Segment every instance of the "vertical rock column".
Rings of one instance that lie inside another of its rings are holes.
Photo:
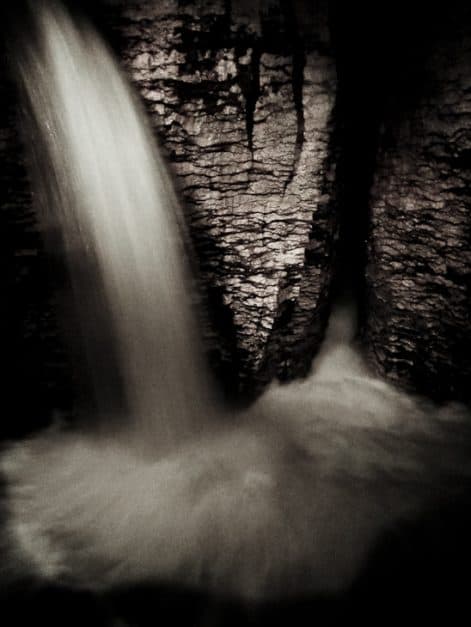
[[[335,102],[336,77],[329,39],[326,2],[288,2],[269,0],[258,2],[143,0],[136,2],[114,2],[109,11],[120,40],[124,64],[143,97],[150,119],[167,154],[189,217],[190,229],[200,263],[200,272],[213,320],[208,336],[214,360],[236,390],[251,390],[274,375],[289,378],[306,372],[324,331],[328,289],[332,275],[331,248],[337,225],[331,201],[335,167],[332,114]]]
[[[435,14],[432,24],[421,23],[422,27],[435,28],[428,46],[418,51],[412,48],[401,71],[406,74],[391,85],[371,198],[371,225],[367,276],[369,297],[366,336],[371,360],[380,371],[395,381],[441,398],[453,397],[470,399],[469,383],[471,372],[471,307],[469,274],[471,266],[470,215],[471,187],[471,48],[469,8],[465,15],[459,12],[448,15]]]

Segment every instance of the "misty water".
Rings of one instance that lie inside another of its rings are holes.
[[[38,45],[25,44],[18,61],[23,91],[38,132],[35,138],[38,189],[40,193],[39,216],[45,235],[59,231],[75,295],[82,335],[87,343],[88,360],[97,381],[95,394],[100,412],[105,415],[115,408],[106,391],[100,389],[106,380],[101,371],[104,367],[119,368],[126,400],[141,442],[152,447],[169,445],[198,429],[208,405],[209,383],[189,302],[190,295],[181,239],[182,216],[168,174],[128,86],[107,49],[96,33],[85,25],[72,25],[58,5],[54,12],[47,2],[32,10],[38,29]],[[115,364],[107,355],[112,351],[117,353]],[[175,395],[175,385],[178,380],[179,392]]]
[[[6,482],[8,555],[0,567],[4,578],[14,579],[27,572],[44,579],[97,590],[138,582],[170,582],[252,599],[342,590],[352,582],[381,532],[398,522],[413,519],[429,506],[462,493],[470,474],[470,417],[460,405],[441,407],[399,391],[370,373],[355,342],[354,307],[339,304],[332,314],[326,339],[307,379],[287,385],[273,384],[250,409],[232,414],[218,407],[191,306],[191,284],[183,243],[184,222],[168,175],[139,106],[108,49],[89,25],[75,22],[61,9],[41,3],[34,12],[38,34],[16,55],[30,125],[40,136],[31,158],[36,174],[40,220],[47,243],[50,231],[57,234],[69,271],[96,398],[98,429],[88,419],[74,429],[56,426],[10,447],[2,454],[1,469]],[[118,368],[122,400],[111,403],[106,371]]]

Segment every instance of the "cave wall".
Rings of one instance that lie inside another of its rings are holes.
[[[471,190],[471,13],[468,7],[452,6],[445,9],[441,7],[418,12],[402,30],[402,48],[385,68],[381,122],[373,185],[371,190],[368,247],[365,342],[370,360],[378,371],[398,383],[436,397],[470,399],[471,361],[471,309],[470,286],[471,253],[470,212]]]
[[[343,269],[354,269],[363,311],[363,342],[372,367],[397,383],[439,398],[470,399],[470,214],[469,210],[471,101],[470,10],[449,5],[433,10],[419,6],[404,18],[404,2],[374,8],[317,0],[240,2],[167,0],[113,0],[100,5],[99,25],[112,42],[137,90],[172,170],[188,218],[207,312],[205,331],[212,362],[230,389],[239,394],[258,390],[274,376],[286,379],[305,374],[322,338],[330,304],[337,250],[343,258]],[[0,178],[2,281],[5,292],[1,310],[7,374],[4,380],[8,407],[39,422],[53,408],[68,406],[74,388],[57,324],[50,272],[38,233],[18,121],[18,98],[1,63]]]
[[[275,375],[286,379],[306,372],[324,331],[328,293],[332,272],[331,251],[336,229],[336,216],[333,204],[333,185],[336,167],[333,114],[336,95],[336,73],[329,33],[327,2],[226,2],[219,0],[200,2],[142,0],[112,4],[109,17],[120,37],[120,53],[127,71],[139,90],[162,146],[166,151],[184,203],[200,265],[200,275],[212,320],[207,335],[215,362],[235,389],[248,391]]]

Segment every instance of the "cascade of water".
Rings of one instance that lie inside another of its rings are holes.
[[[38,37],[28,39],[20,60],[20,75],[35,127],[39,130],[41,149],[36,158],[43,159],[45,153],[50,171],[45,175],[43,164],[40,185],[50,205],[41,211],[44,231],[59,231],[66,257],[88,351],[89,368],[94,374],[96,395],[103,414],[110,410],[109,390],[105,390],[110,348],[116,349],[129,413],[142,442],[161,447],[172,445],[199,430],[209,412],[210,387],[191,310],[189,288],[178,222],[179,210],[171,182],[138,106],[112,55],[89,24],[76,25],[61,7],[39,2],[33,8]],[[104,336],[111,336],[113,346],[105,345]]]

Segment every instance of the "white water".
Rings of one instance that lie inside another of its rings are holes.
[[[111,432],[98,439],[96,434],[51,430],[11,448],[2,456],[1,467],[7,482],[9,557],[3,563],[4,577],[31,572],[45,579],[98,590],[142,582],[172,582],[251,599],[259,599],[315,592],[338,592],[350,586],[382,532],[399,522],[413,520],[429,507],[463,492],[471,474],[470,417],[459,405],[440,409],[396,391],[387,384],[369,375],[349,336],[341,333],[348,321],[349,309],[336,311],[325,350],[314,363],[313,373],[307,380],[287,386],[273,385],[248,413],[232,417],[237,427],[214,429],[211,435],[196,438],[153,460],[139,455]]]
[[[200,429],[202,416],[209,411],[208,399],[209,385],[190,308],[190,284],[186,275],[179,224],[181,217],[171,182],[138,107],[111,54],[94,31],[86,25],[76,27],[58,5],[53,12],[48,3],[41,2],[33,9],[38,29],[38,42],[32,37],[20,59],[20,71],[34,122],[39,128],[43,142],[37,159],[48,159],[51,171],[42,170],[41,188],[45,188],[49,206],[42,212],[43,230],[60,230],[75,292],[92,369],[98,381],[98,405],[106,414],[108,400],[99,386],[106,377],[99,370],[110,366],[106,353],[111,348],[102,339],[110,334],[118,352],[118,362],[131,415],[141,444],[162,448]],[[109,319],[103,319],[103,310],[109,311]]]
[[[470,417],[459,405],[440,409],[396,390],[368,373],[353,341],[354,321],[348,307],[339,307],[331,319],[328,336],[307,380],[287,386],[273,385],[249,412],[231,417],[234,427],[215,425],[198,435],[209,411],[207,383],[187,300],[187,286],[173,211],[176,205],[160,159],[156,156],[129,92],[107,51],[90,29],[78,31],[61,11],[52,13],[41,6],[37,13],[42,36],[42,49],[33,50],[24,68],[24,81],[51,160],[54,196],[60,200],[48,220],[60,223],[70,264],[88,254],[101,279],[93,279],[90,288],[96,292],[88,316],[103,300],[99,289],[104,285],[131,411],[125,428],[129,441],[116,432],[112,420],[102,433],[52,429],[8,449],[0,460],[6,482],[7,552],[0,568],[5,578],[30,572],[47,579],[95,590],[144,581],[168,581],[253,598],[343,589],[351,583],[380,533],[399,520],[414,518],[427,506],[461,491],[470,475]],[[155,444],[153,457],[148,447],[131,444],[136,440]],[[79,288],[89,276],[80,266]]]

